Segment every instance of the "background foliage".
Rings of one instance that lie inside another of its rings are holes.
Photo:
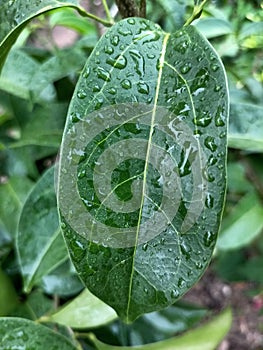
[[[101,303],[85,290],[69,260],[59,232],[57,217],[55,213],[56,201],[53,186],[54,171],[53,166],[59,149],[69,101],[83,65],[95,45],[101,30],[96,24],[82,17],[73,9],[63,8],[48,13],[29,23],[23,30],[5,62],[0,79],[0,283],[0,316],[20,317],[15,340],[25,341],[27,326],[39,333],[47,331],[53,342],[64,341],[69,349],[82,346],[86,349],[112,349],[94,340],[94,335],[87,335],[91,331],[103,342],[116,345],[139,345],[164,340],[197,324],[212,311],[180,302],[165,311],[143,316],[131,326],[126,327],[117,319],[113,310]],[[229,146],[227,200],[220,234],[211,268],[222,280],[230,282],[249,283],[249,295],[260,300],[256,312],[262,315],[263,255],[263,174],[263,40],[262,33],[263,23],[262,4],[258,1],[243,1],[217,1],[206,6],[200,19],[195,21],[195,25],[212,43],[220,55],[225,65],[229,82],[231,103],[228,140]],[[158,23],[166,30],[172,32],[182,25],[189,16],[193,5],[192,1],[179,1],[153,0],[148,2],[148,18]],[[207,345],[210,328],[201,328],[183,339],[173,337],[174,345],[164,344],[163,349],[182,344],[191,344],[191,337],[203,339],[199,349],[213,349],[227,331],[230,316],[227,311],[212,322],[210,327],[216,327],[214,343]],[[57,41],[53,30],[58,25],[73,29],[77,36],[70,46],[61,48]],[[13,318],[4,318],[0,320],[2,333],[5,328],[14,330]],[[41,325],[26,320],[39,320],[54,330],[53,322],[58,322],[56,333]],[[79,330],[73,336],[68,327]],[[12,341],[11,334],[6,336],[7,341]],[[16,232],[23,232],[28,235],[20,235]]]

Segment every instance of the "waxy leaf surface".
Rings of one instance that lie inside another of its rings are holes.
[[[54,166],[44,174],[36,184],[32,191],[29,195],[23,207],[19,222],[17,236],[17,249],[22,273],[24,281],[24,288],[26,292],[30,291],[33,286],[45,275],[54,269],[68,258],[67,250],[61,233],[57,211],[57,204],[54,185]]]
[[[63,232],[73,261],[82,279],[91,292],[114,308],[124,321],[131,322],[143,313],[161,309],[175,302],[200,278],[210,260],[216,240],[225,194],[225,180],[226,140],[228,109],[228,94],[224,70],[220,60],[214,50],[204,37],[191,25],[171,34],[163,32],[160,27],[147,20],[136,18],[129,18],[113,26],[100,40],[88,60],[77,85],[70,106],[63,138],[59,175],[58,198]]]

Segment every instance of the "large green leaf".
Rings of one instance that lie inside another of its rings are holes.
[[[132,18],[122,21],[109,30],[96,46],[85,67],[76,88],[69,111],[62,144],[59,180],[59,204],[63,232],[72,258],[78,272],[90,291],[114,308],[123,320],[130,322],[143,313],[164,308],[182,296],[201,276],[210,260],[218,231],[224,199],[225,186],[226,135],[228,111],[228,94],[224,70],[218,56],[210,45],[194,27],[188,26],[172,34],[165,33],[156,25],[147,20]]]
[[[54,186],[54,167],[45,173],[35,186],[27,199],[22,211],[19,223],[17,238],[17,249],[20,261],[21,268],[24,281],[24,287],[25,291],[29,291],[41,277],[54,269],[60,264],[67,259],[68,255],[59,226],[55,191]]]
[[[0,71],[8,53],[12,46],[27,23],[29,21],[36,16],[56,8],[67,7],[65,6],[74,7],[80,10],[79,1],[77,0],[66,0],[62,1],[56,0],[8,0],[10,1],[1,0],[0,4],[1,8],[0,15]]]
[[[90,337],[96,346],[97,350],[127,350],[131,349],[142,350],[206,350],[212,350],[216,349],[216,347],[223,339],[229,330],[231,326],[232,318],[230,310],[226,310],[223,312],[208,323],[194,330],[188,332],[180,336],[171,338],[160,342],[140,346],[132,347],[121,347],[109,345],[103,343],[96,339],[94,335],[90,335]]]
[[[67,305],[62,307],[62,308],[48,318],[52,321],[58,323],[74,328],[92,328],[100,326],[115,320],[117,316],[114,310],[90,293],[86,288],[82,293]]]
[[[70,340],[46,327],[25,319],[19,318],[13,318],[0,318],[0,349],[18,349],[31,350],[33,349],[44,350],[48,349],[53,350],[57,349],[70,350],[74,350],[78,349],[77,346],[73,345]]]

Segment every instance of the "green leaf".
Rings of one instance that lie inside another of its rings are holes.
[[[55,268],[68,258],[67,252],[59,226],[57,208],[56,197],[54,187],[54,166],[44,174],[36,184],[27,199],[23,208],[19,222],[17,238],[17,249],[20,261],[21,268],[24,281],[24,290],[28,293],[40,278]]]
[[[0,223],[5,233],[9,235],[10,239],[15,237],[16,232],[19,218],[24,202],[28,193],[32,186],[32,182],[25,177],[21,176],[14,176],[6,179],[0,185]]]
[[[78,276],[74,267],[69,259],[48,274],[44,276],[38,284],[47,294],[53,295],[55,294],[62,297],[70,297],[79,293],[83,289],[83,285]]]
[[[53,9],[64,7],[72,7],[80,9],[79,2],[76,0],[66,0],[62,1],[56,0],[44,0],[46,1],[38,0],[12,0],[8,1],[4,1],[1,5],[0,18],[0,71],[9,52],[19,35],[25,27],[28,22],[35,17],[45,12],[49,11]]]
[[[231,310],[226,310],[217,316],[210,322],[194,330],[188,332],[180,336],[171,338],[160,342],[134,347],[121,347],[109,345],[103,343],[96,339],[94,335],[90,335],[91,340],[93,341],[96,346],[97,350],[117,350],[121,349],[126,350],[130,349],[143,350],[187,350],[214,350],[216,347],[223,339],[228,332],[231,326],[232,320]]]
[[[243,197],[239,202],[233,209],[232,211],[223,221],[221,232],[218,239],[216,247],[220,250],[224,250],[237,249],[247,245],[253,240],[262,232],[263,226],[263,207],[261,203],[256,194],[252,192]]]
[[[0,316],[5,316],[9,315],[16,305],[18,301],[18,300],[14,287],[8,277],[1,268],[0,270],[0,287],[1,285],[0,292]]]
[[[240,32],[238,37],[242,44],[244,46],[248,48],[262,48],[263,46],[263,40],[262,36],[263,28],[263,22],[261,21],[262,22],[257,22],[247,23],[243,26]]]
[[[173,336],[177,333],[189,330],[189,329],[202,320],[207,313],[207,311],[199,307],[181,302],[179,302],[163,310],[146,314],[137,319],[133,324],[128,326],[129,344],[133,346],[157,342]]]
[[[0,349],[22,349],[27,350],[36,349],[40,350],[53,349],[74,350],[78,349],[68,339],[61,335],[44,326],[40,325],[28,320],[20,318],[8,318],[0,318]]]
[[[110,29],[98,43],[86,64],[75,90],[68,114],[62,145],[59,180],[59,205],[63,232],[73,261],[80,276],[90,291],[115,309],[122,319],[129,322],[144,313],[162,309],[175,302],[200,278],[209,262],[215,243],[224,200],[225,185],[226,134],[228,111],[228,94],[224,71],[221,62],[213,49],[194,27],[188,26],[172,34],[165,33],[156,25],[146,20],[131,18],[120,22]]]
[[[117,316],[114,310],[97,298],[86,289],[83,292],[68,304],[64,306],[54,314],[49,317],[48,319],[54,322],[62,324],[69,327],[78,329],[85,328],[92,328],[101,326],[115,320]]]
[[[202,18],[195,23],[195,27],[207,38],[213,38],[224,35],[233,33],[233,28],[229,22],[223,19],[215,18]]]
[[[249,104],[237,103],[239,104],[231,104],[230,113],[230,119],[228,139],[228,143],[229,147],[231,147],[254,152],[263,152],[263,117],[262,119],[263,111],[263,107],[255,105]]]

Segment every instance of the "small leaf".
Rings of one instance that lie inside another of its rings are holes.
[[[224,35],[233,33],[233,27],[232,29],[231,23],[225,20],[217,18],[202,18],[195,23],[195,27],[207,38],[213,38]]]
[[[5,1],[1,4],[0,19],[1,26],[0,35],[0,72],[8,53],[18,37],[21,32],[25,27],[28,21],[41,14],[50,10],[62,7],[69,7],[80,8],[78,0],[66,0],[62,1],[56,0],[44,0],[46,1],[38,0],[8,0],[10,1]]]
[[[7,235],[9,235],[9,239],[14,238],[16,234],[19,217],[25,200],[28,193],[32,186],[32,182],[25,177],[21,176],[12,176],[14,177],[7,178],[3,180],[3,183],[0,183],[0,221],[2,228],[5,232],[6,238],[6,242],[8,239]]]
[[[262,119],[263,111],[263,107],[255,105],[249,104],[237,103],[239,104],[231,104],[230,113],[230,119],[228,139],[228,143],[229,147],[231,147],[254,152],[263,152],[263,117]]]
[[[216,247],[220,250],[226,250],[237,249],[247,245],[253,240],[262,232],[263,226],[263,207],[261,203],[256,194],[252,192],[243,197],[235,207],[234,207],[232,211],[223,221],[221,232],[218,239]]]
[[[28,293],[40,278],[55,268],[68,258],[67,252],[59,226],[57,208],[56,197],[54,187],[54,167],[45,173],[35,186],[26,201],[22,211],[19,223],[17,238],[17,247],[24,283],[24,288]]]
[[[50,316],[50,320],[70,327],[79,329],[84,328],[92,328],[101,326],[115,320],[117,316],[114,310],[93,295],[86,289],[85,289],[81,294],[68,304],[54,314]]]
[[[159,342],[145,345],[141,346],[131,347],[121,347],[109,345],[103,343],[96,339],[94,335],[90,335],[91,340],[93,341],[96,346],[97,350],[126,350],[130,349],[143,350],[200,350],[214,350],[217,346],[223,339],[230,329],[232,321],[232,316],[230,310],[226,310],[217,316],[208,323],[194,330],[188,332],[182,335],[175,337]]]
[[[29,350],[34,349],[41,350],[54,349],[73,350],[77,350],[77,347],[72,344],[68,339],[44,326],[40,325],[28,320],[20,318],[13,318],[0,318],[0,349],[18,349]]]
[[[225,185],[226,136],[228,112],[228,94],[224,70],[220,60],[211,46],[193,26],[188,26],[172,34],[165,33],[158,26],[147,20],[136,18],[130,18],[120,22],[110,29],[98,43],[86,64],[75,90],[69,110],[62,143],[58,196],[63,231],[71,257],[81,278],[90,291],[112,307],[124,321],[131,322],[143,313],[162,309],[172,304],[186,292],[202,275],[210,260],[216,240],[224,199]]]

